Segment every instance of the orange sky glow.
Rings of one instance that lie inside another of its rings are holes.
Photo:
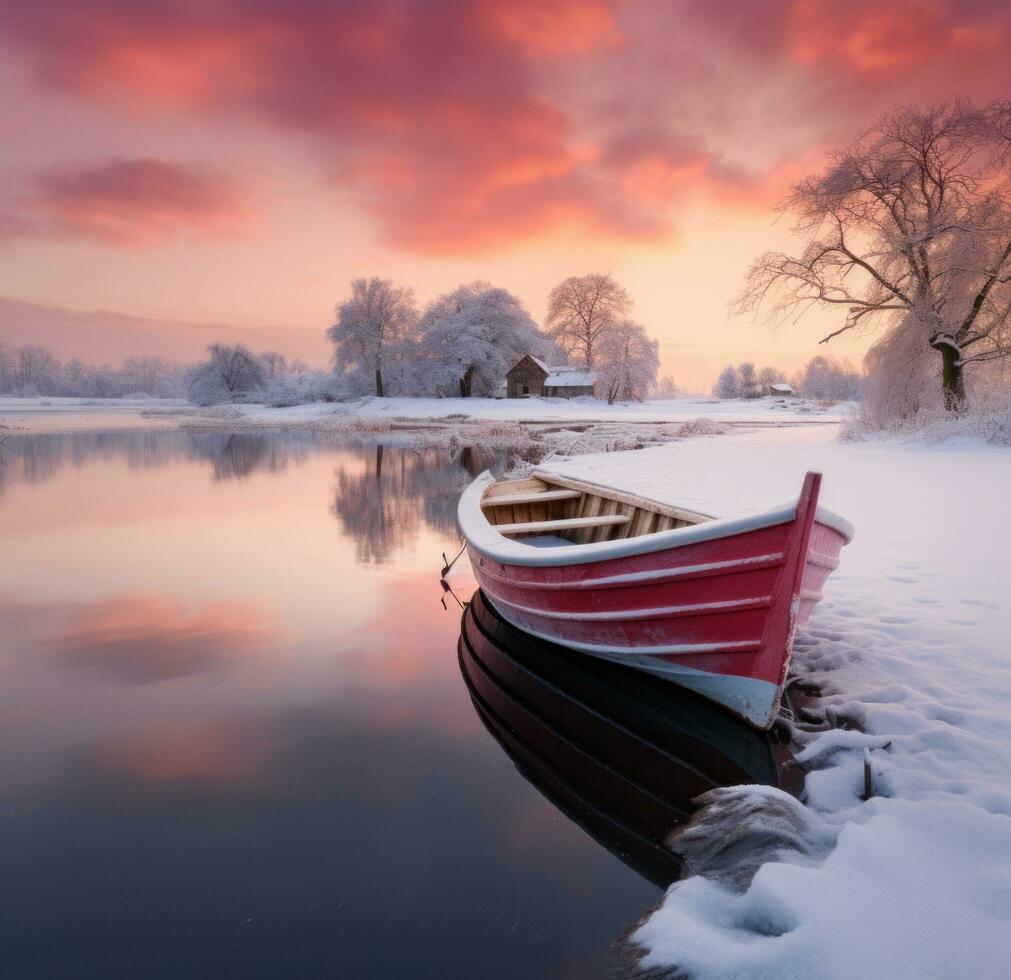
[[[962,94],[982,101],[1011,93],[1011,7],[996,0],[858,0],[844,5],[828,0],[677,0],[661,4],[643,0],[356,0],[146,0],[40,0],[31,4],[0,0],[0,339],[21,344],[37,336],[61,353],[103,362],[142,352],[191,361],[215,332],[297,354],[323,366],[329,353],[323,334],[352,277],[377,274],[413,286],[422,304],[475,277],[509,288],[541,319],[550,288],[567,275],[609,270],[633,295],[635,316],[661,343],[662,370],[688,389],[708,387],[723,363],[748,359],[793,370],[826,348],[816,344],[838,315],[823,312],[773,330],[762,320],[730,317],[727,307],[757,254],[789,243],[791,220],[773,209],[790,184],[897,102],[939,102]],[[870,338],[847,336],[826,350],[858,362]]]

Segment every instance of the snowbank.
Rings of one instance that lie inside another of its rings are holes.
[[[853,718],[867,734],[834,732],[820,737],[807,750],[809,833],[784,825],[775,851],[743,890],[732,887],[733,875],[687,878],[670,889],[663,903],[633,935],[649,966],[670,966],[711,977],[1005,976],[1011,905],[1011,605],[1008,594],[1011,557],[1011,452],[976,440],[933,444],[897,441],[836,443],[833,428],[776,429],[681,442],[640,452],[549,461],[558,471],[620,486],[722,516],[739,516],[794,497],[806,469],[824,472],[822,503],[855,522],[858,533],[796,646],[795,668],[822,687],[836,718]],[[734,840],[720,820],[726,806],[709,808],[692,827],[696,839]],[[862,801],[864,753],[870,760],[877,796]],[[738,837],[747,830],[737,809],[733,829]],[[834,841],[826,856],[810,842]],[[765,799],[752,812],[770,815]]]

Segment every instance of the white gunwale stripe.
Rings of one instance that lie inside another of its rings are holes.
[[[781,552],[742,558],[673,568],[633,572],[571,582],[536,582],[528,580],[516,580],[491,571],[486,567],[481,567],[481,574],[516,587],[540,590],[579,590],[640,583],[657,583],[677,578],[691,576],[703,577],[736,569],[759,570],[781,564],[785,556]]]
[[[663,607],[597,612],[568,612],[539,609],[518,604],[492,592],[485,587],[484,592],[494,603],[505,605],[516,611],[548,619],[579,621],[616,621],[648,619],[683,616],[694,614],[721,613],[730,610],[746,610],[770,607],[772,600],[772,596],[753,597],[741,599]]]
[[[505,619],[531,635],[555,644],[579,651],[597,655],[614,656],[662,655],[748,652],[760,650],[763,645],[762,640],[733,641],[724,643],[678,644],[659,646],[625,647],[584,643],[533,629],[502,613]]]

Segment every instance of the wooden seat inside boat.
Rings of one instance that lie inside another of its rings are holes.
[[[679,528],[711,520],[708,516],[654,501],[627,492],[600,487],[567,477],[553,475],[526,479],[499,481],[488,486],[480,503],[485,516],[498,532],[537,547],[547,547],[615,540]]]

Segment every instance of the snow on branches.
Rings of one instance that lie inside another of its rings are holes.
[[[823,342],[848,331],[885,326],[888,332],[903,330],[918,336],[920,347],[939,353],[943,398],[947,409],[960,409],[965,401],[964,367],[1002,358],[1011,353],[1011,130],[1011,104],[997,101],[981,109],[961,100],[948,105],[901,108],[888,113],[847,148],[834,153],[825,172],[802,179],[782,207],[798,216],[797,231],[807,238],[801,253],[768,252],[755,263],[735,309],[753,312],[769,300],[774,315],[795,317],[814,306],[839,307],[846,319]]]
[[[473,282],[442,296],[429,306],[422,318],[419,331],[416,390],[420,393],[463,397],[491,395],[503,385],[507,371],[527,353],[548,361],[558,360],[558,352],[553,342],[540,331],[517,297],[506,290],[484,282]]]

